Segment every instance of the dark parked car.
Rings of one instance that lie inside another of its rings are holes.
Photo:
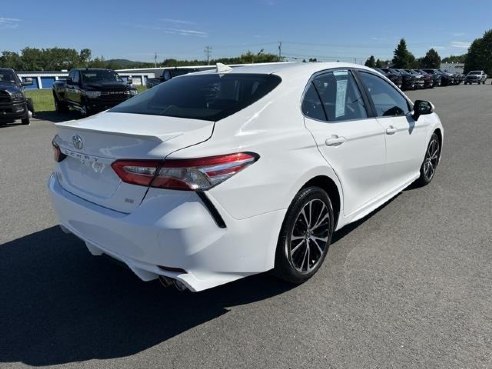
[[[32,81],[21,82],[21,81],[14,70],[9,68],[0,68],[0,123],[14,122],[17,119],[21,119],[21,123],[27,125],[30,123],[30,117],[34,111],[32,101],[24,96],[23,86],[31,85]]]
[[[447,71],[444,71],[439,69],[439,73],[440,71],[442,75],[442,80],[444,85],[454,85],[455,83],[455,78],[454,74]]]
[[[411,89],[415,89],[417,84],[417,80],[416,76],[415,76],[403,69],[398,69],[392,68],[392,70],[398,73],[402,76],[402,81],[403,81],[402,85],[402,89],[407,90]]]
[[[397,72],[389,68],[373,68],[376,70],[387,77],[390,80],[399,88],[401,89],[403,84],[403,79],[400,73]]]
[[[465,75],[461,73],[455,73],[454,76],[454,84],[457,85],[461,84],[465,79]]]
[[[74,69],[70,71],[67,79],[63,81],[58,81],[53,84],[53,93],[55,104],[56,112],[65,112],[69,109],[77,110],[85,115],[96,113],[111,108],[137,94],[137,89],[127,82],[123,81],[115,71],[108,69]]]
[[[428,73],[435,74],[439,75],[441,78],[441,86],[445,86],[452,85],[454,82],[454,78],[452,74],[445,72],[442,71],[438,69],[424,69],[424,71]]]
[[[432,87],[437,87],[441,86],[441,79],[442,77],[440,73],[439,73],[434,69],[421,69],[418,71],[425,73],[426,73],[431,76],[432,80]]]
[[[423,88],[432,88],[433,86],[433,79],[431,75],[423,71],[416,69],[410,69],[412,70],[407,70],[411,73],[419,77],[420,77],[418,87]]]

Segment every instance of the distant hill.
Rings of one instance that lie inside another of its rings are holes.
[[[134,61],[126,59],[109,59],[104,61],[104,62],[109,68],[114,69],[119,69],[140,68],[149,68],[154,67],[153,63]]]

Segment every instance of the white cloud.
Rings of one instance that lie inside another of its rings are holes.
[[[203,31],[194,30],[182,28],[178,28],[164,27],[156,25],[146,25],[139,24],[135,25],[130,25],[133,27],[138,29],[154,31],[161,31],[167,34],[170,34],[184,36],[199,37],[204,38],[208,37],[208,33]]]
[[[20,19],[14,18],[0,17],[0,29],[9,29],[7,28],[13,29],[18,28],[19,24],[21,21]]]
[[[186,29],[178,28],[164,28],[165,33],[176,34],[183,36],[187,36],[204,37],[202,38],[208,37],[208,33],[200,31]]]
[[[456,48],[464,49],[468,49],[470,47],[471,43],[472,42],[464,41],[452,41],[451,43],[451,47]]]
[[[177,19],[166,18],[162,18],[161,21],[168,23],[178,24],[183,25],[193,25],[197,23],[195,23],[190,21]]]

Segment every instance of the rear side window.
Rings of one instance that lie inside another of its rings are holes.
[[[239,111],[259,100],[274,89],[281,81],[280,77],[274,75],[258,74],[239,74],[229,73],[222,75],[216,74],[188,75],[172,79],[128,100],[113,108],[109,112],[115,112],[165,116],[213,121],[218,121]]]
[[[379,117],[392,116],[404,116],[410,112],[410,107],[408,102],[402,94],[397,91],[394,87],[378,76],[365,72],[358,72],[372,100],[376,110],[376,112]]]
[[[360,92],[351,73],[347,70],[336,70],[327,72],[315,77],[310,84],[305,94],[302,106],[303,113],[307,116],[318,120],[337,121],[341,121],[367,118],[367,112]]]

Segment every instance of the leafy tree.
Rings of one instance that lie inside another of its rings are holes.
[[[484,70],[488,74],[492,74],[492,30],[490,30],[485,32],[482,38],[475,39],[469,48],[468,53],[465,59],[465,65],[464,69],[465,73],[466,73],[472,70]]]
[[[456,56],[452,55],[448,57],[442,59],[442,63],[465,63],[465,61],[467,54],[462,54],[464,55],[460,55]]]
[[[1,56],[0,57],[0,66],[3,67],[8,68],[12,68],[16,70],[20,70],[24,69],[22,64],[22,60],[21,57],[17,53],[9,51],[3,51]]]
[[[408,51],[406,41],[402,38],[394,51],[394,57],[392,63],[395,68],[401,68],[405,69],[414,68],[417,66],[416,60],[413,54]]]
[[[84,49],[82,49],[79,54],[80,64],[84,65],[88,65],[90,62],[92,53],[90,49],[86,48]]]
[[[382,61],[378,58],[376,61],[375,66],[377,68],[383,68],[384,66],[384,62]]]
[[[365,65],[365,66],[373,68],[377,65],[376,64],[375,57],[372,55],[366,60]]]
[[[434,69],[435,68],[439,68],[441,63],[441,59],[439,55],[435,49],[431,48],[426,54],[425,57],[419,60],[420,67],[425,68],[430,68]]]

